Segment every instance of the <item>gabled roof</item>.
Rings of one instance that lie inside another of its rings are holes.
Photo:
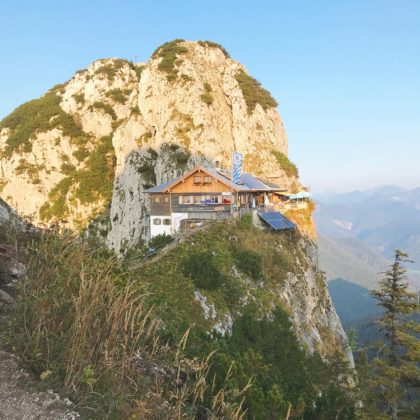
[[[183,175],[144,191],[148,193],[162,193],[167,192],[175,186],[194,173],[199,170],[218,180],[227,186],[238,192],[249,191],[281,191],[284,190],[270,182],[270,186],[248,173],[243,173],[241,176],[241,184],[236,184],[232,182],[228,174],[221,171],[215,168],[198,166]]]
[[[147,193],[156,193],[163,192],[166,190],[178,181],[181,177],[182,176],[175,178],[164,183],[160,184],[145,191]]]

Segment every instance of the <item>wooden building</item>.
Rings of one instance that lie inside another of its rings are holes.
[[[254,208],[278,202],[280,198],[279,193],[286,191],[273,184],[268,185],[261,180],[247,173],[242,174],[240,183],[236,184],[232,182],[230,175],[214,168],[199,166],[177,178],[147,190],[150,198],[150,211],[146,225],[148,229],[148,239],[160,234],[172,235],[177,232],[199,224],[208,219],[222,219],[228,217],[243,207]]]

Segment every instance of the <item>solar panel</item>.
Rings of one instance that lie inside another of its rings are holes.
[[[293,229],[297,226],[296,225],[280,213],[278,212],[258,212],[258,216],[264,221],[268,224],[269,224],[271,228],[277,231],[278,230]]]

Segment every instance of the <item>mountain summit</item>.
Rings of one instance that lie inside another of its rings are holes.
[[[165,181],[197,164],[208,164],[230,169],[232,152],[237,151],[244,155],[244,170],[294,190],[299,188],[296,168],[287,159],[287,140],[282,121],[276,109],[277,103],[270,93],[248,74],[244,66],[232,59],[223,47],[209,41],[194,42],[175,40],[159,47],[145,65],[120,59],[104,59],[93,62],[87,69],[79,71],[66,83],[54,87],[41,97],[21,105],[0,123],[0,164],[2,175],[0,196],[21,214],[37,225],[65,222],[68,227],[75,229],[84,228],[94,218],[110,207],[108,245],[118,251],[135,243],[142,235],[146,199],[143,193],[146,188]]]

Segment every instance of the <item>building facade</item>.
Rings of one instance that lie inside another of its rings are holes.
[[[281,193],[285,190],[275,185],[265,183],[261,180],[247,173],[241,174],[240,183],[233,183],[230,175],[217,169],[198,166],[182,176],[147,190],[150,200],[150,212],[145,225],[149,227],[146,235],[149,239],[160,234],[172,235],[192,227],[197,226],[210,219],[223,219],[232,215],[241,208],[255,208],[277,203],[282,200]]]

